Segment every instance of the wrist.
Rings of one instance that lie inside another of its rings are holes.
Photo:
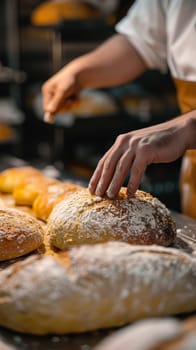
[[[84,56],[77,58],[68,64],[68,66],[66,66],[66,70],[67,68],[69,69],[69,73],[71,73],[74,78],[77,90],[78,91],[79,91],[85,88],[88,88],[90,84],[89,81],[89,76],[88,72],[89,66],[88,62],[85,54],[85,56]]]

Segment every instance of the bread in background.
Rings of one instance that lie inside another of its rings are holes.
[[[25,166],[27,167],[17,167],[9,168],[5,170],[0,173],[0,192],[7,193],[13,193],[15,187],[19,185],[19,184],[27,179],[32,178],[36,178],[44,175],[37,169],[33,167],[29,166]]]
[[[3,143],[11,141],[15,138],[15,133],[12,127],[7,125],[4,123],[0,123],[0,143]]]
[[[103,115],[101,116],[113,115],[118,112],[118,107],[114,99],[105,92],[97,90],[86,89],[81,92],[81,93],[78,100],[73,105],[69,110],[69,113],[72,113],[74,116],[79,117],[89,117],[98,116]]]
[[[23,205],[32,206],[36,198],[40,193],[45,192],[46,192],[48,187],[52,185],[60,183],[57,180],[50,178],[47,177],[43,175],[44,176],[32,177],[26,179],[16,186],[13,192],[13,196],[16,205]]]
[[[83,20],[100,18],[101,14],[99,10],[94,6],[90,4],[85,3],[85,1],[81,1],[73,0],[72,1],[66,0],[57,2],[53,1],[46,1],[36,7],[33,11],[31,15],[31,20],[32,24],[41,26],[48,25],[54,25],[66,20]]]

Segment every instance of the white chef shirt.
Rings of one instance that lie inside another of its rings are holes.
[[[164,72],[169,68],[173,77],[178,79],[196,82],[196,0],[137,0],[130,9],[127,14],[115,27],[116,31],[126,36],[139,53],[150,69],[158,69]]]

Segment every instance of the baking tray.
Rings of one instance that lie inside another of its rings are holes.
[[[115,331],[115,329],[104,330],[96,331],[88,333],[66,335],[60,336],[56,335],[42,336],[36,336],[25,334],[24,336],[23,334],[11,331],[4,328],[0,328],[0,339],[9,344],[16,350],[92,350],[95,345],[105,337]],[[176,222],[177,228],[177,238],[174,247],[182,250],[191,255],[196,255],[196,220],[184,215],[172,211],[172,216]],[[178,318],[185,318],[191,314],[187,314],[185,315],[177,315]]]

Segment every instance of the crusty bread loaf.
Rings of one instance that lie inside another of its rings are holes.
[[[76,103],[73,104],[69,110],[69,112],[73,114],[78,117],[90,117],[102,115],[111,115],[116,114],[118,110],[116,102],[112,98],[112,97],[105,93],[106,92],[90,89],[84,89],[80,94],[79,98]]]
[[[134,246],[120,242],[110,242],[103,244],[87,245],[74,248],[55,256],[32,256],[1,271],[0,276],[0,325],[22,332],[37,334],[77,332],[89,331],[97,329],[123,325],[136,320],[148,317],[170,315],[196,310],[196,259],[191,256],[176,249],[153,246]]]
[[[117,198],[112,200],[91,195],[87,188],[74,193],[56,205],[48,220],[48,231],[51,238],[51,244],[61,249],[65,249],[74,245],[98,243],[115,240],[124,241],[133,244],[157,244],[167,246],[171,244],[175,239],[176,232],[175,225],[167,208],[160,201],[149,194],[138,190],[134,198],[127,198],[126,190],[124,187]]]
[[[43,175],[44,176],[37,176],[32,178],[32,177],[26,179],[16,186],[13,192],[13,197],[15,201],[16,205],[25,205],[32,206],[37,196],[41,193],[46,191],[49,186],[60,183],[57,180],[50,178],[47,177]]]
[[[147,320],[138,322],[133,325],[125,327],[124,329],[118,331],[107,337],[96,346],[93,350],[130,350],[130,344],[134,344],[133,350],[196,350],[196,317],[190,317],[183,322],[173,318],[167,318],[163,319],[159,318],[154,319],[154,318]]]
[[[21,256],[26,254],[38,248],[42,244],[43,240],[43,230],[39,222],[28,214],[15,209],[8,208],[4,207],[0,207],[0,261],[6,260]]]
[[[41,172],[35,168],[30,166],[25,166],[27,167],[9,168],[5,170],[0,173],[0,192],[10,193],[14,193],[13,192],[16,186],[26,179],[32,178],[33,177],[34,178],[38,176],[42,176]]]
[[[32,13],[31,18],[32,23],[36,25],[54,25],[59,23],[65,20],[81,20],[90,19],[101,18],[99,10],[93,6],[84,2],[80,1],[74,1],[65,0],[61,1],[55,2],[50,1],[46,1],[35,8]]]
[[[35,199],[33,203],[33,210],[36,217],[46,222],[52,210],[57,203],[65,198],[71,193],[75,192],[81,188],[82,187],[78,185],[70,182],[60,182],[53,184],[40,193]]]

